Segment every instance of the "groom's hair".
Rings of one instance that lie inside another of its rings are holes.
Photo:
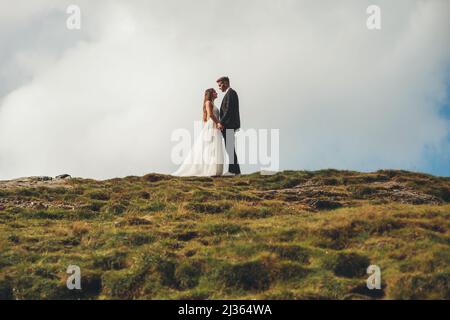
[[[229,85],[230,81],[229,78],[225,76],[221,77],[216,81],[217,83],[224,82],[228,83]]]

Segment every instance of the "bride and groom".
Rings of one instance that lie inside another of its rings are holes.
[[[235,131],[240,128],[239,102],[237,92],[230,87],[230,81],[228,77],[222,77],[217,80],[218,88],[225,93],[222,101],[220,110],[213,104],[218,96],[217,92],[212,88],[206,90],[204,95],[203,108],[203,127],[198,137],[189,153],[177,171],[172,175],[177,176],[201,176],[240,175],[240,168],[235,149]],[[229,159],[229,168],[227,173],[223,174],[223,169],[225,160],[224,145]]]

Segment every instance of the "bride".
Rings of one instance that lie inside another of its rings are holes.
[[[214,105],[214,101],[217,97],[217,92],[211,88],[205,91],[203,106],[203,127],[190,152],[177,171],[172,174],[175,176],[219,176],[223,174],[224,154],[223,138],[220,130],[221,126],[219,119],[219,109]]]

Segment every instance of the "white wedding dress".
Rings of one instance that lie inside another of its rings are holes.
[[[222,134],[220,130],[216,128],[214,121],[209,117],[203,126],[198,137],[188,155],[177,171],[171,174],[175,176],[217,176],[222,175],[224,163],[224,144]],[[217,119],[219,118],[219,109],[215,106],[213,106],[213,112]]]

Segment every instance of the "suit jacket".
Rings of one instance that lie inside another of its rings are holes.
[[[238,95],[237,95],[236,91],[231,88],[230,87],[228,91],[222,101],[220,112],[220,118],[219,120],[226,129],[239,129],[240,127],[239,101]]]

